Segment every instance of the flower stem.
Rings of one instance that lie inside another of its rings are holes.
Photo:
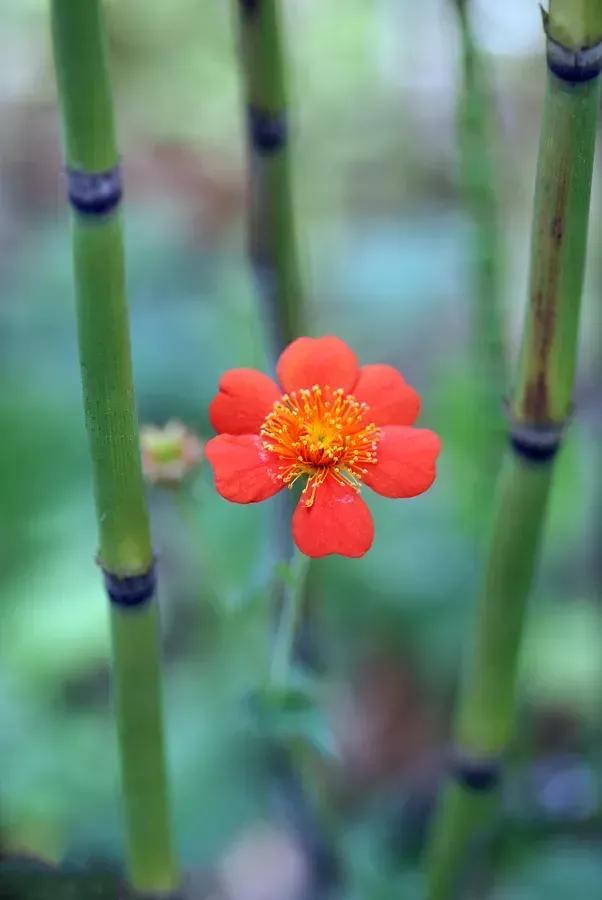
[[[250,206],[248,222],[248,251],[263,309],[273,362],[285,346],[304,332],[304,294],[301,279],[293,201],[285,69],[279,0],[238,0],[241,67],[246,107]]]
[[[518,375],[510,406],[510,447],[501,474],[482,590],[478,599],[474,637],[466,661],[456,725],[454,778],[443,793],[428,853],[428,900],[446,900],[455,896],[457,881],[465,863],[467,850],[491,811],[500,758],[511,739],[515,714],[517,663],[526,604],[533,579],[553,473],[554,460],[570,410],[574,378],[596,128],[600,98],[600,75],[580,80],[570,71],[554,72],[549,61],[536,183],[532,237],[529,297]],[[553,24],[554,2],[547,27]]]
[[[284,688],[287,684],[293,655],[296,632],[302,613],[302,607],[307,577],[311,560],[296,548],[293,558],[290,563],[288,575],[283,595],[279,621],[274,638],[270,677],[271,684]]]
[[[98,560],[103,570],[111,604],[115,709],[117,720],[128,849],[128,867],[131,884],[136,890],[157,894],[171,891],[178,883],[170,832],[161,702],[157,607],[154,592],[153,556],[142,477],[130,353],[121,219],[119,215],[120,181],[100,0],[52,0],[52,36],[63,123],[69,193],[74,212],[72,225],[78,335],[85,413],[93,475],[99,535]]]
[[[271,747],[271,761],[278,791],[285,799],[289,825],[297,834],[300,845],[306,854],[311,874],[311,896],[329,895],[337,881],[338,866],[334,846],[330,817],[325,806],[325,796],[317,790],[311,758],[302,746],[289,744],[279,738]],[[304,600],[311,559],[296,549],[288,568],[278,622],[274,638],[268,687],[285,695],[289,684],[291,671],[294,660],[295,640],[298,626],[302,618]]]

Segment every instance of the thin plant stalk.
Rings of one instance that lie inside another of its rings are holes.
[[[427,857],[427,900],[454,898],[469,848],[477,840],[494,807],[501,759],[512,737],[516,703],[517,664],[526,604],[535,572],[556,455],[570,411],[576,363],[579,315],[583,280],[595,138],[600,99],[599,55],[589,49],[602,41],[602,9],[598,0],[552,0],[549,16],[545,21],[548,38],[548,71],[535,191],[528,306],[515,388],[510,403],[510,445],[501,473],[482,589],[478,599],[474,635],[466,662],[456,722],[452,777],[441,798]]]
[[[164,895],[176,887],[178,876],[172,848],[163,732],[157,606],[154,589],[154,566],[142,477],[131,364],[122,231],[119,207],[121,188],[100,0],[51,0],[52,36],[63,125],[69,194],[73,210],[72,226],[78,335],[85,414],[93,476],[99,535],[98,559],[110,599],[114,701],[119,743],[130,885],[143,894]]]
[[[272,743],[270,758],[272,773],[277,775],[275,787],[288,811],[289,826],[295,829],[300,844],[307,856],[311,871],[311,885],[310,892],[312,896],[329,896],[338,881],[338,867],[335,852],[335,845],[330,812],[327,807],[324,794],[316,788],[313,754],[308,754],[302,742],[279,739]],[[296,660],[295,644],[302,613],[311,559],[296,549],[283,577],[284,590],[273,642],[267,685],[269,691],[273,691],[285,700],[288,692],[294,688],[293,672]]]
[[[296,631],[301,615],[309,567],[311,560],[297,549],[288,569],[279,621],[273,643],[270,679],[275,686],[286,687],[293,658]]]
[[[303,333],[306,327],[304,312],[304,293],[301,276],[293,199],[285,61],[279,0],[236,0],[238,8],[241,68],[245,102],[249,185],[248,250],[265,319],[273,362],[285,346]]]
[[[503,418],[499,399],[505,390],[506,370],[503,335],[502,290],[502,260],[503,254],[495,162],[493,149],[496,144],[491,90],[486,65],[477,45],[471,24],[469,0],[452,0],[456,11],[461,42],[462,80],[457,113],[457,124],[461,197],[470,225],[471,279],[472,297],[470,339],[474,362],[476,401],[475,431],[478,441],[475,451],[481,459],[481,468],[489,484],[492,473],[497,472],[503,447]]]
[[[248,204],[247,235],[248,253],[262,311],[270,361],[273,368],[284,347],[307,331],[304,289],[302,282],[294,205],[285,55],[281,14],[281,0],[236,0],[240,49],[240,65],[245,107],[248,172]],[[274,503],[270,526],[271,555],[278,561],[290,561],[294,551],[288,527],[293,501],[290,492],[283,492]],[[285,600],[276,589],[275,606],[279,607]]]

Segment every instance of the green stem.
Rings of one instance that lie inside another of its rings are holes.
[[[526,604],[533,579],[553,473],[553,461],[563,427],[570,412],[577,348],[578,325],[584,268],[596,126],[600,99],[600,76],[578,84],[563,80],[548,72],[535,193],[529,299],[517,382],[511,404],[511,448],[502,470],[482,590],[478,600],[474,639],[468,653],[458,711],[455,738],[460,758],[477,768],[501,757],[511,739],[515,714],[517,663]],[[493,779],[478,787],[464,775],[444,789],[428,853],[428,900],[445,900],[454,896],[458,878],[466,861],[467,848],[491,812]]]
[[[294,648],[294,644],[297,626],[300,621],[307,577],[311,559],[295,549],[295,554],[291,562],[284,592],[278,625],[274,639],[270,679],[271,683],[279,687],[283,687],[287,684]]]
[[[537,424],[564,423],[570,409],[577,354],[579,311],[583,280],[594,147],[600,95],[600,77],[570,86],[548,72],[536,188],[532,240],[533,249],[530,278],[530,301],[527,313],[526,331],[520,358],[518,382],[512,405],[514,416]]]
[[[113,656],[113,688],[121,759],[122,783],[127,832],[129,870],[132,884],[139,891],[155,895],[172,892],[177,886],[178,878],[172,848],[170,828],[160,688],[161,667],[157,636],[159,628],[157,604],[154,600],[133,611],[113,607],[111,617]]]
[[[130,352],[122,231],[117,198],[109,208],[74,212],[73,242],[78,334],[85,415],[92,466],[99,536],[99,562],[118,592],[123,591],[133,576],[151,576],[153,557],[141,469]],[[129,876],[135,889],[152,893],[171,891],[178,882],[170,835],[163,739],[157,609],[154,596],[147,596],[137,605],[128,607],[114,603],[111,608],[115,705],[118,729],[128,848]],[[67,167],[89,181],[89,175],[113,170],[118,162],[100,0],[52,0],[52,35],[62,116]]]
[[[262,303],[273,356],[277,357],[283,347],[304,332],[304,293],[301,279],[293,201],[284,53],[281,32],[279,0],[236,0],[239,12],[242,74],[246,106],[250,201],[248,225],[248,241],[249,253]]]
[[[279,779],[285,783],[281,786],[290,794],[291,788],[296,794],[294,803],[290,805],[290,825],[298,831],[298,838],[308,856],[308,863],[312,871],[312,879],[316,891],[329,893],[336,878],[333,874],[337,867],[334,858],[334,846],[331,816],[326,804],[326,794],[316,788],[314,756],[299,742],[289,742],[278,739],[275,745],[279,762]],[[287,571],[279,619],[274,638],[268,687],[285,696],[289,683],[292,666],[294,662],[295,641],[298,626],[301,620],[311,559],[296,549]]]
[[[499,409],[497,401],[504,389],[505,373],[501,303],[501,241],[493,148],[493,125],[491,113],[491,91],[488,83],[486,66],[476,45],[470,21],[468,0],[453,0],[457,12],[461,38],[463,62],[463,85],[458,112],[458,135],[460,155],[460,179],[465,206],[471,220],[473,247],[473,277],[474,293],[472,342],[476,356],[478,380],[484,387],[485,399],[490,411]]]
[[[474,450],[481,464],[475,467],[476,495],[483,498],[492,496],[491,485],[499,470],[503,449],[503,419],[501,399],[506,389],[506,368],[503,337],[503,316],[501,307],[502,269],[502,249],[494,156],[494,134],[491,95],[485,63],[476,44],[470,20],[468,0],[453,0],[457,15],[461,40],[463,67],[463,81],[458,107],[458,139],[461,194],[470,229],[471,271],[471,326],[470,341],[474,381]],[[481,533],[483,520],[490,512],[490,503],[480,502],[478,509],[478,526]]]
[[[602,4],[597,0],[550,0],[549,14],[546,18],[547,32],[560,43],[572,49],[577,49],[590,46],[600,41],[602,33]]]
[[[552,465],[548,463],[532,464],[514,453],[508,453],[502,470],[483,586],[477,606],[474,641],[464,680],[464,690],[460,703],[456,736],[459,745],[466,754],[477,758],[495,756],[505,748],[511,736],[513,726],[517,659],[527,598],[533,579],[552,474]]]

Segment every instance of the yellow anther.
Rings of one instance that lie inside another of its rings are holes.
[[[340,388],[334,389],[316,384],[310,389],[305,388],[283,395],[274,405],[260,429],[264,447],[281,460],[280,478],[289,488],[300,478],[307,478],[303,494],[307,505],[313,505],[319,487],[329,475],[340,483],[359,491],[360,482],[368,470],[364,466],[376,463],[376,453],[379,437],[379,430],[374,423],[361,424],[368,411],[368,406]]]

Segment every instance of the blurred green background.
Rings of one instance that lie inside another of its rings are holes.
[[[451,704],[480,568],[495,471],[483,470],[475,405],[478,388],[469,329],[472,295],[470,230],[458,191],[455,113],[460,74],[458,36],[450,1],[288,0],[286,6],[295,165],[295,195],[314,334],[336,332],[356,349],[362,361],[397,365],[424,398],[421,422],[441,433],[444,446],[438,482],[426,496],[402,504],[369,496],[376,523],[376,545],[362,561],[331,558],[314,564],[310,589],[320,675],[310,689],[318,700],[274,725],[306,749],[321,805],[328,809],[347,898],[420,897],[418,858],[425,820],[441,773]],[[119,862],[121,837],[115,737],[110,705],[106,603],[93,560],[96,540],[75,339],[68,213],[64,202],[55,90],[46,1],[3,0],[0,21],[0,827],[5,855],[22,854],[86,870]],[[107,3],[112,68],[127,192],[125,216],[134,362],[141,423],[179,418],[205,438],[211,434],[206,411],[221,371],[232,366],[266,366],[261,323],[244,252],[245,172],[233,7],[225,2],[114,0]],[[169,754],[179,848],[187,866],[217,874],[223,897],[288,897],[279,879],[294,878],[297,843],[279,823],[248,697],[263,683],[267,651],[267,589],[272,578],[268,505],[238,508],[216,497],[206,465],[182,493],[149,489],[155,543],[160,556]],[[472,897],[518,900],[594,897],[601,881],[600,589],[601,487],[599,478],[602,260],[601,155],[597,157],[575,420],[559,460],[545,547],[522,655],[521,709],[492,867],[477,871]],[[474,28],[490,69],[497,134],[494,147],[502,216],[505,337],[513,360],[526,290],[530,212],[544,74],[539,11],[536,2],[474,3]]]

